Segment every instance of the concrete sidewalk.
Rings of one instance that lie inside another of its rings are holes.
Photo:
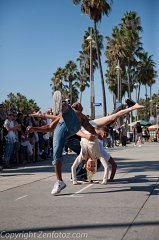
[[[145,143],[141,148],[130,145],[113,149],[108,149],[109,152],[116,161],[118,166],[116,177],[114,182],[103,186],[99,184],[90,184],[74,186],[70,181],[70,168],[75,158],[75,155],[68,155],[64,156],[64,161],[63,178],[68,186],[57,196],[51,196],[50,192],[53,184],[56,180],[55,173],[52,172],[51,160],[35,164],[33,166],[29,165],[23,168],[6,170],[1,174],[0,181],[0,188],[1,192],[0,205],[1,219],[3,219],[0,225],[0,229],[9,233],[16,232],[30,231],[37,234],[40,230],[45,233],[50,233],[54,231],[63,233],[70,232],[87,233],[87,237],[83,238],[93,240],[99,239],[104,240],[158,240],[159,232],[159,143]],[[103,175],[102,166],[95,176],[95,180],[101,180]],[[18,195],[27,197],[18,199]],[[52,237],[46,239],[56,239]],[[31,239],[39,239],[37,237]]]
[[[52,158],[50,158],[46,160],[42,160],[35,163],[30,163],[23,165],[16,166],[9,169],[3,169],[3,170],[0,174],[0,192],[2,192],[11,189],[38,181],[55,176],[54,167],[53,169],[52,162]],[[70,172],[70,167],[76,157],[76,154],[72,153],[73,154],[63,155],[64,160],[63,163],[63,167],[65,172]]]

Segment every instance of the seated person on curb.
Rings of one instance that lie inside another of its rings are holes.
[[[58,90],[54,94],[54,100],[56,112],[57,114],[62,111],[62,114],[55,116],[53,122],[49,125],[44,126],[40,127],[32,127],[28,130],[32,131],[36,130],[37,131],[47,131],[55,129],[54,131],[53,142],[53,163],[57,179],[52,191],[51,194],[56,194],[66,187],[66,184],[63,182],[62,177],[62,155],[65,142],[67,138],[75,134],[76,134],[89,140],[93,140],[94,139],[94,135],[97,135],[97,130],[91,126],[88,119],[85,115],[78,111],[74,110],[66,103],[62,103],[61,94]],[[129,108],[120,111],[114,114],[97,119],[94,120],[96,124],[100,127],[100,126],[104,126],[115,120],[120,117],[123,116],[136,109],[144,108],[144,106],[142,106],[136,103],[135,105]],[[81,124],[87,131],[91,133],[90,134],[86,134],[81,131]]]

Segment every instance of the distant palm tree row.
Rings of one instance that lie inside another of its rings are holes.
[[[140,35],[142,31],[140,18],[135,11],[126,12],[119,25],[113,28],[111,37],[106,36],[107,44],[105,48],[105,58],[106,56],[105,64],[107,64],[107,68],[104,76],[103,74],[101,59],[102,51],[104,47],[103,42],[104,37],[99,32],[96,24],[102,20],[102,16],[106,15],[108,16],[111,9],[111,5],[113,1],[99,0],[71,0],[76,5],[81,4],[81,11],[89,17],[94,22],[94,27],[89,27],[87,31],[85,31],[77,62],[79,62],[79,69],[76,63],[70,60],[63,68],[59,67],[53,75],[52,80],[52,86],[53,92],[58,89],[58,90],[62,91],[63,96],[70,99],[71,103],[78,100],[78,96],[80,92],[80,102],[82,98],[82,94],[89,85],[90,81],[90,45],[88,40],[88,36],[92,35],[92,62],[93,74],[97,68],[99,68],[101,79],[101,84],[103,105],[103,115],[107,114],[105,87],[105,83],[106,83],[114,98],[114,108],[116,103],[118,86],[117,81],[117,74],[116,69],[117,63],[120,63],[120,101],[127,92],[128,97],[131,98],[131,94],[138,83],[138,101],[140,97],[140,89],[141,85],[145,85],[146,95],[147,97],[147,86],[150,87],[150,95],[151,93],[151,88],[154,83],[157,76],[157,73],[155,69],[155,63],[149,53],[144,51]]]
[[[142,28],[140,23],[140,19],[135,12],[131,11],[126,13],[122,19],[121,25],[120,23],[119,26],[113,28],[112,33],[112,37],[106,37],[107,41],[107,44],[105,53],[106,57],[106,61],[108,68],[106,74],[106,81],[110,90],[117,96],[117,85],[115,67],[117,65],[117,61],[119,60],[121,69],[121,79],[122,83],[121,92],[121,97],[123,97],[127,91],[128,97],[131,98],[131,93],[134,89],[138,82],[139,87],[138,92],[138,102],[140,97],[140,88],[142,83],[147,90],[147,86],[151,87],[155,82],[155,78],[157,77],[157,73],[155,70],[155,63],[152,59],[152,56],[149,56],[147,52],[145,52],[142,46],[140,35]]]

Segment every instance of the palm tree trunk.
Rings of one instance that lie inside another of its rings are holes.
[[[70,103],[72,106],[72,82],[73,81],[69,80],[69,92],[68,96],[69,94]]]
[[[128,62],[127,74],[128,78],[128,98],[132,99],[131,98],[131,94],[130,87],[130,71],[129,60]]]
[[[147,96],[148,98],[147,89],[147,85],[145,85],[145,96],[146,100],[145,98],[146,104],[146,106],[145,117],[148,122],[148,110],[147,112],[148,108],[148,100]]]
[[[103,114],[105,117],[107,113],[106,100],[105,87],[104,80],[102,67],[101,60],[99,52],[99,47],[98,43],[97,30],[96,23],[94,20],[94,28],[95,34],[96,44],[97,54],[99,66],[101,79],[102,90],[103,102]]]
[[[139,82],[138,95],[137,101],[139,104],[140,94],[141,82],[140,84]]]
[[[116,96],[113,92],[113,104],[115,110],[116,108]]]
[[[80,105],[82,101],[82,91],[80,91]]]
[[[152,86],[151,85],[149,86],[150,90],[150,100],[152,100]]]
[[[130,86],[130,71],[129,58],[128,60],[128,66],[127,70],[128,84],[128,98],[131,99],[131,95]],[[130,114],[129,123],[131,123],[133,119],[133,116],[131,111]]]

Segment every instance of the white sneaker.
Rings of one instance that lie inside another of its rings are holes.
[[[81,185],[81,183],[76,181],[73,181],[73,185]]]
[[[58,180],[54,185],[53,190],[52,188],[51,194],[54,194],[52,195],[60,193],[62,189],[63,190],[66,186],[66,184],[62,181]]]
[[[54,115],[56,115],[61,111],[62,107],[62,99],[61,92],[59,91],[55,91],[53,95],[54,104],[53,107],[53,111]]]
[[[102,181],[101,183],[102,185],[106,185],[107,183],[107,181]]]

